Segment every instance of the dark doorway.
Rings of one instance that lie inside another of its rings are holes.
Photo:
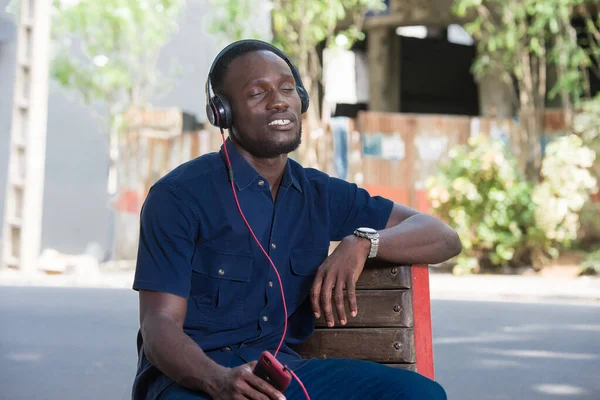
[[[472,64],[475,57],[475,47],[450,43],[445,37],[420,39],[408,37],[401,37],[400,44],[401,70],[400,97],[400,109],[402,113],[425,113],[467,115],[479,115],[479,102],[478,89],[470,70]]]

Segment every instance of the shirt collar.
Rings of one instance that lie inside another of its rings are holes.
[[[296,189],[301,193],[303,193],[302,189],[297,178],[294,175],[292,171],[292,164],[288,158],[282,179],[281,186],[288,188],[292,186]]]
[[[260,179],[264,179],[248,162],[239,152],[233,144],[230,138],[226,138],[227,151],[231,162],[234,177],[234,181],[238,190],[241,191],[246,189]],[[292,166],[288,158],[282,179],[281,186],[289,188],[291,185],[301,193],[303,192],[298,180],[292,172]],[[227,163],[224,146],[222,145],[219,153],[227,166]]]

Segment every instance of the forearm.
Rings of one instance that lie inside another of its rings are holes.
[[[424,214],[418,214],[408,218],[397,225],[380,231],[380,243],[377,258],[394,263],[409,264],[435,264],[443,262],[459,254],[463,248],[459,238],[455,231],[437,218]]]
[[[165,374],[179,384],[190,389],[203,391],[210,394],[215,390],[214,384],[217,378],[224,372],[225,368],[212,361],[194,341],[187,335],[169,318],[156,317],[145,321],[142,331],[144,342],[144,350],[149,361]]]

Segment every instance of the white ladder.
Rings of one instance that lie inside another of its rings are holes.
[[[2,267],[12,267],[28,273],[36,271],[40,252],[43,205],[47,118],[50,31],[52,0],[21,0],[18,24],[16,69],[7,183],[3,227],[3,254]]]

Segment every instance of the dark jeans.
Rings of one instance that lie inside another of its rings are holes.
[[[346,399],[373,400],[447,400],[444,389],[437,383],[419,374],[409,371],[393,368],[370,362],[357,360],[343,359],[327,359],[323,360],[312,360],[295,371],[298,376],[305,386],[312,400]],[[211,399],[206,394],[194,392],[173,384],[166,389],[159,397],[160,400],[207,400]],[[294,379],[285,393],[287,400],[304,400],[305,396],[299,385]]]

